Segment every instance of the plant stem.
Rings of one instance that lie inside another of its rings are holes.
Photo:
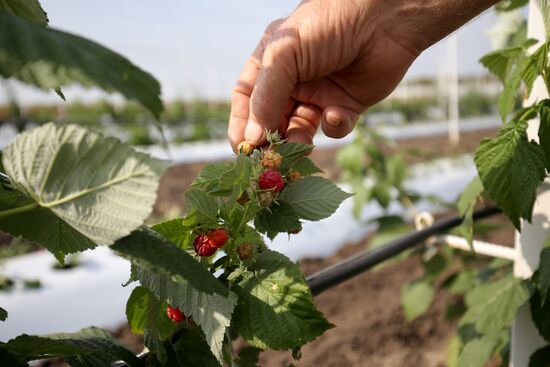
[[[2,219],[10,216],[15,215],[29,211],[36,209],[40,207],[38,203],[32,203],[27,205],[7,210],[0,212],[0,219]]]

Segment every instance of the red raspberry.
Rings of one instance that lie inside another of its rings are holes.
[[[211,242],[216,248],[220,248],[224,246],[229,238],[226,230],[222,228],[218,228],[208,232],[208,234],[207,235]]]
[[[217,248],[207,235],[199,235],[195,238],[194,243],[194,248],[196,252],[199,256],[210,256],[214,254],[216,252]]]
[[[186,316],[183,314],[179,308],[173,308],[173,307],[169,305],[167,308],[167,316],[173,321],[177,323],[179,323],[182,321],[186,320]]]
[[[279,172],[275,170],[269,169],[261,173],[258,179],[258,184],[261,190],[272,190],[275,192],[279,192],[283,189],[285,184],[283,178]]]
[[[263,157],[261,161],[262,166],[266,168],[274,170],[278,169],[281,165],[282,160],[282,156],[278,153],[272,150],[265,150],[263,153]]]

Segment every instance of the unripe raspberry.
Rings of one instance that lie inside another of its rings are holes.
[[[207,235],[199,235],[195,238],[194,243],[194,248],[196,252],[199,256],[207,257],[212,255],[216,252],[217,248]]]
[[[258,192],[258,200],[259,204],[263,207],[269,207],[274,200],[275,196],[275,194],[271,191],[264,191],[262,192]]]
[[[237,200],[238,203],[242,205],[246,204],[250,199],[249,195],[247,191],[244,191],[241,195]]]
[[[301,173],[297,171],[290,171],[292,172],[288,173],[287,178],[289,182],[294,182],[302,178]]]
[[[261,190],[271,190],[275,192],[275,193],[279,192],[283,189],[285,184],[283,178],[279,172],[275,170],[270,169],[263,171],[260,175],[258,179],[258,185]]]
[[[224,246],[229,238],[226,230],[222,228],[218,228],[208,232],[207,236],[210,240],[210,241],[216,248],[220,248]]]
[[[169,305],[167,308],[167,316],[173,321],[177,323],[179,323],[182,321],[186,320],[186,316],[183,314],[179,308],[175,308]]]
[[[265,150],[263,153],[263,157],[261,161],[262,166],[268,169],[276,170],[277,169],[281,166],[282,158],[282,156],[278,153],[272,150]]]
[[[246,155],[250,155],[253,151],[255,148],[253,145],[246,141],[244,141],[238,144],[237,151],[238,153],[242,153]]]
[[[248,243],[243,243],[236,250],[238,254],[240,260],[242,261],[250,259],[253,255],[254,251],[252,244]]]

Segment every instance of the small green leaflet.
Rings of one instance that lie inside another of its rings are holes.
[[[201,215],[214,222],[217,220],[219,205],[217,201],[214,197],[203,191],[198,189],[189,189],[185,194],[185,198],[187,203],[189,207],[194,209]]]
[[[231,193],[232,189],[223,189],[220,185],[220,178],[226,173],[232,170],[234,165],[231,163],[213,163],[205,166],[199,173],[196,179],[192,182],[192,187],[200,187],[204,189],[210,193]]]
[[[498,281],[481,285],[471,297],[467,299],[468,303],[470,307],[461,321],[461,325],[475,324],[476,331],[487,334],[495,334],[511,324],[517,313],[520,307],[524,305],[529,299],[530,293],[523,281],[510,275]]]
[[[547,346],[537,350],[536,352],[532,354],[529,361],[529,366],[527,367],[550,367],[550,346]]]
[[[310,290],[298,266],[283,255],[275,252],[266,250],[260,254],[249,270],[234,288],[239,298],[239,302],[234,312],[232,324],[236,329],[252,346],[260,348],[286,349],[299,347],[321,335],[332,326],[315,307]]]
[[[4,321],[6,320],[8,316],[8,312],[4,309],[1,306],[0,308],[0,321]]]
[[[550,1],[546,0],[537,0],[543,19],[545,27],[546,41],[550,40]]]
[[[186,249],[189,245],[190,233],[183,224],[183,218],[176,218],[164,222],[153,225],[151,228],[155,231],[178,247],[182,249]]]
[[[284,160],[281,167],[281,171],[285,172],[288,167],[292,166],[292,170],[301,174],[301,176],[306,176],[322,172],[322,170],[315,165],[309,158],[305,157],[299,157],[294,161],[286,165]]]
[[[283,162],[286,160],[291,160],[295,158],[301,157],[311,152],[314,147],[313,145],[310,145],[293,142],[285,142],[285,143],[277,146],[276,150],[283,158]]]
[[[48,26],[48,21],[47,15],[41,6],[38,0],[0,0],[0,10],[4,11],[10,14],[12,14],[43,26]]]
[[[60,87],[76,84],[86,87],[97,86],[108,92],[119,92],[127,98],[138,101],[158,119],[163,108],[160,98],[160,85],[150,74],[140,69],[122,56],[98,44],[84,38],[42,26],[4,12],[0,11],[0,75],[6,78],[14,77],[21,81],[45,90],[53,89],[59,91]]]
[[[155,274],[144,269],[138,269],[137,276],[141,284],[158,297],[179,308],[185,315],[190,316],[202,329],[212,352],[222,364],[222,345],[226,329],[230,325],[231,315],[236,303],[236,298],[234,294],[229,293],[229,297],[223,297],[219,295],[210,295],[196,290],[186,282],[179,281],[175,282],[169,278],[164,276]]]
[[[206,268],[184,251],[176,247],[163,237],[151,229],[145,227],[141,227],[130,235],[116,242],[111,248],[138,265],[156,273],[172,277],[176,281],[189,282],[192,286],[198,290],[209,293],[216,293],[224,296],[228,294],[227,288],[208,272]]]
[[[516,228],[520,230],[520,217],[530,221],[537,188],[546,176],[545,168],[547,163],[541,146],[528,140],[526,132],[527,124],[524,120],[513,123],[509,123],[502,127],[495,139],[483,139],[475,154],[475,163],[484,188],[489,195],[511,220]]]
[[[252,175],[252,166],[251,162],[248,157],[242,154],[238,154],[234,167],[229,171],[223,174],[219,179],[221,188],[226,190],[230,189],[234,193],[239,194],[244,191],[249,187]]]
[[[167,304],[162,302],[144,287],[136,287],[132,292],[127,302],[126,309],[127,320],[133,334],[144,334],[147,328],[149,332],[154,334],[158,339],[163,340],[169,337],[173,333],[176,324],[171,321],[167,316]]]
[[[404,285],[401,292],[401,302],[406,320],[410,322],[423,315],[428,309],[432,302],[434,294],[433,286],[427,280],[420,280]]]
[[[468,185],[460,196],[457,206],[460,214],[464,219],[462,224],[460,230],[468,242],[470,246],[472,246],[473,236],[473,212],[476,202],[483,192],[483,185],[478,175],[468,184]]]
[[[548,64],[548,54],[549,50],[548,46],[548,42],[544,42],[532,55],[530,55],[526,63],[521,72],[521,76],[527,88],[528,95],[530,95],[533,85],[537,77],[541,75],[544,71]]]
[[[119,360],[125,361],[129,366],[136,367],[141,367],[145,365],[143,361],[136,357],[133,352],[121,346],[107,333],[100,329],[91,327],[72,334],[54,334],[46,336],[30,336],[25,334],[21,335],[16,338],[9,341],[4,347],[10,353],[25,361],[63,356],[72,361],[71,365],[76,366],[87,366],[91,367],[106,366],[110,366],[112,362]]]
[[[503,84],[506,84],[515,67],[518,60],[526,57],[527,55],[525,50],[538,42],[534,38],[526,41],[523,45],[497,50],[484,55],[479,61],[490,71],[497,76],[501,80]]]
[[[465,346],[461,353],[456,367],[484,367],[494,353],[499,343],[499,338],[494,336],[482,336],[481,338],[470,340]]]
[[[314,221],[326,218],[333,214],[339,206],[343,200],[344,200],[352,195],[345,192],[329,180],[316,176],[307,176],[287,186],[281,193],[279,197],[280,200],[290,205],[292,208],[301,218]]]

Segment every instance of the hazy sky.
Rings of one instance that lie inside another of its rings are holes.
[[[54,0],[41,0],[43,6],[48,13],[51,27],[57,28],[87,37],[124,55],[142,68],[150,72],[161,82],[164,99],[201,97],[214,98],[227,98],[244,62],[254,48],[267,24],[272,20],[289,14],[299,1],[285,0],[209,0],[205,1],[175,0],[152,1],[138,0],[97,0],[93,1],[75,0],[68,1]],[[490,41],[484,33],[496,19],[491,12],[480,17],[459,31],[459,58],[458,62],[460,73],[482,73],[483,69],[476,61],[490,49]],[[445,62],[446,42],[444,41],[424,52],[407,74],[409,78],[426,75],[433,75],[440,70]],[[17,98],[23,103],[47,100],[57,101],[57,97],[30,89],[16,87]],[[98,94],[77,90],[65,89],[68,100],[72,100]],[[0,102],[5,99],[4,91],[0,91]]]

